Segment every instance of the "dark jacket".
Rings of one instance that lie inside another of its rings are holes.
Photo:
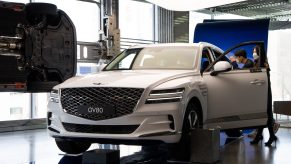
[[[244,63],[243,69],[248,68],[253,68],[254,66],[254,62],[252,61],[253,60],[247,59],[246,63]]]
[[[247,59],[247,60],[243,67],[242,68],[242,69],[253,68],[255,66],[253,61],[249,59]],[[233,65],[233,69],[239,69],[238,64],[235,62],[230,63]]]

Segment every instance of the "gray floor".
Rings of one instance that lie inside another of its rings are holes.
[[[249,144],[251,140],[250,138],[246,137],[225,146],[221,149],[221,153],[222,163],[231,164],[264,164],[290,164],[291,162],[290,147],[291,149],[291,129],[285,128],[281,128],[276,135],[277,135],[279,139],[275,147],[274,143],[272,147],[265,147],[264,144],[268,139],[268,132],[266,128],[264,131],[264,142],[258,144],[254,146]]]
[[[47,135],[46,130],[32,130],[28,131],[24,131],[4,133],[0,133],[0,164],[57,164],[64,157],[62,152],[58,150],[52,138]],[[277,134],[279,141],[276,146],[270,147],[265,147],[263,143],[255,146],[249,144],[250,138],[245,137],[240,138],[225,145],[225,137],[222,133],[220,151],[222,161],[217,163],[230,164],[291,164],[291,158],[290,152],[291,148],[291,129],[281,128]],[[140,147],[132,146],[120,146],[121,156],[124,156],[132,154],[140,149]],[[264,131],[264,137],[265,142],[268,138],[267,130]],[[101,145],[94,144],[90,149],[98,148]]]

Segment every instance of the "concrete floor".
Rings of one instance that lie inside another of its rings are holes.
[[[22,131],[5,133],[0,133],[0,164],[64,164],[68,161],[67,157],[56,146],[53,139],[49,137],[45,129],[39,130]],[[226,138],[224,134],[221,134],[220,149],[221,161],[217,163],[230,164],[291,164],[291,158],[290,152],[291,148],[291,129],[281,128],[277,134],[279,141],[276,146],[270,147],[265,147],[263,143],[255,146],[249,144],[250,139],[246,137],[242,137],[226,144]],[[127,146],[121,145],[119,147],[121,156],[124,157],[139,151],[141,147],[135,146]],[[69,157],[74,163],[80,163],[78,161],[79,157]],[[268,138],[267,130],[265,128],[264,137],[265,142]],[[100,148],[100,145],[95,144],[89,149]],[[72,164],[72,162],[67,162],[68,163]]]

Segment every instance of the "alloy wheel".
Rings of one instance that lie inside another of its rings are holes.
[[[189,112],[188,118],[189,126],[190,124],[189,129],[191,130],[195,129],[199,127],[199,121],[198,116],[196,111],[193,110]]]

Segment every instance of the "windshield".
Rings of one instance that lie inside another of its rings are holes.
[[[150,47],[126,50],[113,60],[104,70],[118,70],[141,69],[194,69],[194,63],[195,57],[198,51],[196,47],[191,46],[177,46],[175,47],[171,46],[165,46],[161,47]]]

